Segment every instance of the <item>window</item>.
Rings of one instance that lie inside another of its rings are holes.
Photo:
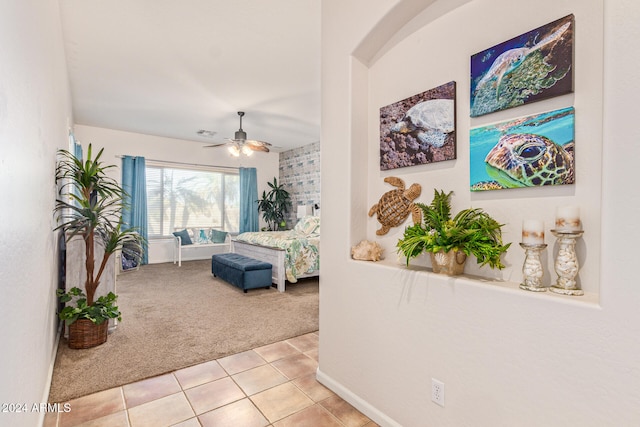
[[[148,234],[149,238],[168,236],[174,231],[189,228],[215,228],[230,232],[237,232],[239,228],[239,176],[237,170],[193,166],[189,168],[148,161],[146,167]]]

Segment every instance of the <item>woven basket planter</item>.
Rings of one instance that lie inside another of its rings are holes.
[[[107,339],[109,321],[105,321],[99,325],[95,324],[91,321],[87,319],[79,319],[70,325],[69,324],[68,343],[69,348],[76,349],[85,349],[94,347],[103,344]]]

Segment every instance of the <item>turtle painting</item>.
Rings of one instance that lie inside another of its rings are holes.
[[[574,109],[570,107],[565,109],[558,110],[473,129],[470,132],[471,172],[471,190],[475,191],[575,184],[575,172]]]
[[[456,116],[455,112],[456,100],[456,82],[452,81],[432,89],[422,92],[389,105],[380,108],[380,170],[387,170],[456,159]]]
[[[531,47],[521,47],[508,50],[499,55],[488,70],[483,76],[476,86],[475,90],[478,91],[485,85],[492,81],[495,81],[495,96],[500,99],[500,85],[505,75],[508,75],[518,68],[526,60],[528,56],[539,50],[544,48],[553,43],[557,43],[570,26],[572,22],[567,22],[546,37],[536,43]]]
[[[574,184],[574,171],[573,162],[574,143],[570,142],[562,146],[557,145],[547,137],[533,134],[513,134],[503,136],[496,145],[488,154],[485,160],[489,174],[504,188],[570,184]]]
[[[404,180],[396,177],[388,177],[383,180],[397,188],[383,194],[379,202],[373,205],[370,209],[368,214],[371,218],[376,213],[378,221],[383,225],[380,229],[376,231],[376,235],[383,235],[387,234],[391,227],[396,227],[406,220],[410,213],[412,214],[412,219],[415,224],[421,222],[421,210],[413,201],[421,194],[421,188],[420,184],[414,183],[406,190]]]
[[[470,116],[475,117],[573,92],[573,63],[574,15],[571,14],[477,53],[471,56],[470,107]]]
[[[407,111],[401,120],[391,127],[390,131],[400,133],[413,133],[420,143],[434,147],[439,148],[445,144],[447,135],[455,130],[454,121],[454,101],[451,99],[433,99],[416,104]]]

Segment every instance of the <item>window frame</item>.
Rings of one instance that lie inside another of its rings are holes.
[[[160,169],[162,178],[160,184],[161,202],[163,206],[165,202],[164,197],[165,193],[164,188],[165,184],[164,171],[166,169],[180,170],[194,172],[202,172],[222,174],[222,194],[220,198],[223,204],[221,221],[223,231],[227,231],[231,234],[236,234],[239,230],[229,230],[225,229],[225,224],[229,223],[227,210],[225,206],[227,189],[226,182],[227,176],[234,176],[238,177],[238,203],[240,194],[239,181],[239,167],[230,167],[194,164],[153,160],[146,160],[146,169]],[[159,220],[161,230],[161,234],[153,234],[149,233],[148,240],[154,240],[166,239],[172,237],[173,230],[164,230],[164,222],[166,213],[164,208],[160,211]],[[150,223],[149,184],[148,174],[145,178],[147,186],[147,222]],[[196,226],[186,226],[187,229],[192,228],[199,228]],[[238,226],[240,219],[238,216]],[[205,229],[210,227],[201,227]]]

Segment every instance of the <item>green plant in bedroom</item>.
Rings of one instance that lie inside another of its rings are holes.
[[[279,185],[276,178],[274,177],[272,182],[267,182],[270,188],[269,192],[263,191],[262,198],[257,201],[258,205],[258,210],[262,212],[262,216],[268,226],[268,230],[275,231],[286,227],[285,217],[288,212],[291,205],[290,197],[289,193],[285,190],[283,185]]]
[[[483,266],[487,264],[492,268],[501,269],[505,267],[500,258],[502,254],[506,252],[511,243],[503,244],[501,230],[502,225],[480,208],[470,208],[462,210],[452,218],[451,207],[451,192],[445,194],[443,191],[434,190],[434,197],[430,205],[417,203],[423,213],[423,222],[406,228],[403,236],[397,243],[398,252],[404,254],[408,265],[411,258],[417,257],[423,252],[430,253],[435,271],[437,258],[453,252],[459,251],[463,253],[462,267],[467,256],[473,255],[477,258],[477,262]],[[443,272],[450,274],[447,270]]]
[[[83,290],[77,287],[73,287],[67,292],[61,289],[58,290],[58,295],[61,302],[66,303],[75,299],[75,305],[67,305],[60,311],[59,315],[60,319],[64,320],[66,325],[69,325],[81,318],[90,320],[94,324],[99,325],[111,318],[116,318],[121,321],[121,313],[116,305],[117,297],[112,291],[106,295],[98,297],[91,306],[87,302],[87,298]]]
[[[115,304],[117,297],[113,292],[95,299],[95,295],[108,262],[116,251],[121,250],[126,242],[128,254],[140,258],[143,250],[141,237],[134,228],[123,229],[121,221],[125,192],[118,183],[107,175],[107,171],[115,165],[104,165],[101,160],[103,149],[92,159],[92,146],[88,145],[86,160],[78,159],[67,150],[58,150],[59,158],[56,170],[56,182],[59,187],[59,194],[54,211],[59,225],[54,230],[63,230],[67,242],[76,237],[84,239],[84,262],[86,272],[84,290],[74,287],[67,292],[58,290],[60,301],[68,304],[58,315],[69,327],[69,346],[73,348],[87,348],[103,343],[106,339],[108,319],[115,318],[120,319],[120,312]],[[95,251],[97,244],[104,249],[103,255],[97,261]]]

